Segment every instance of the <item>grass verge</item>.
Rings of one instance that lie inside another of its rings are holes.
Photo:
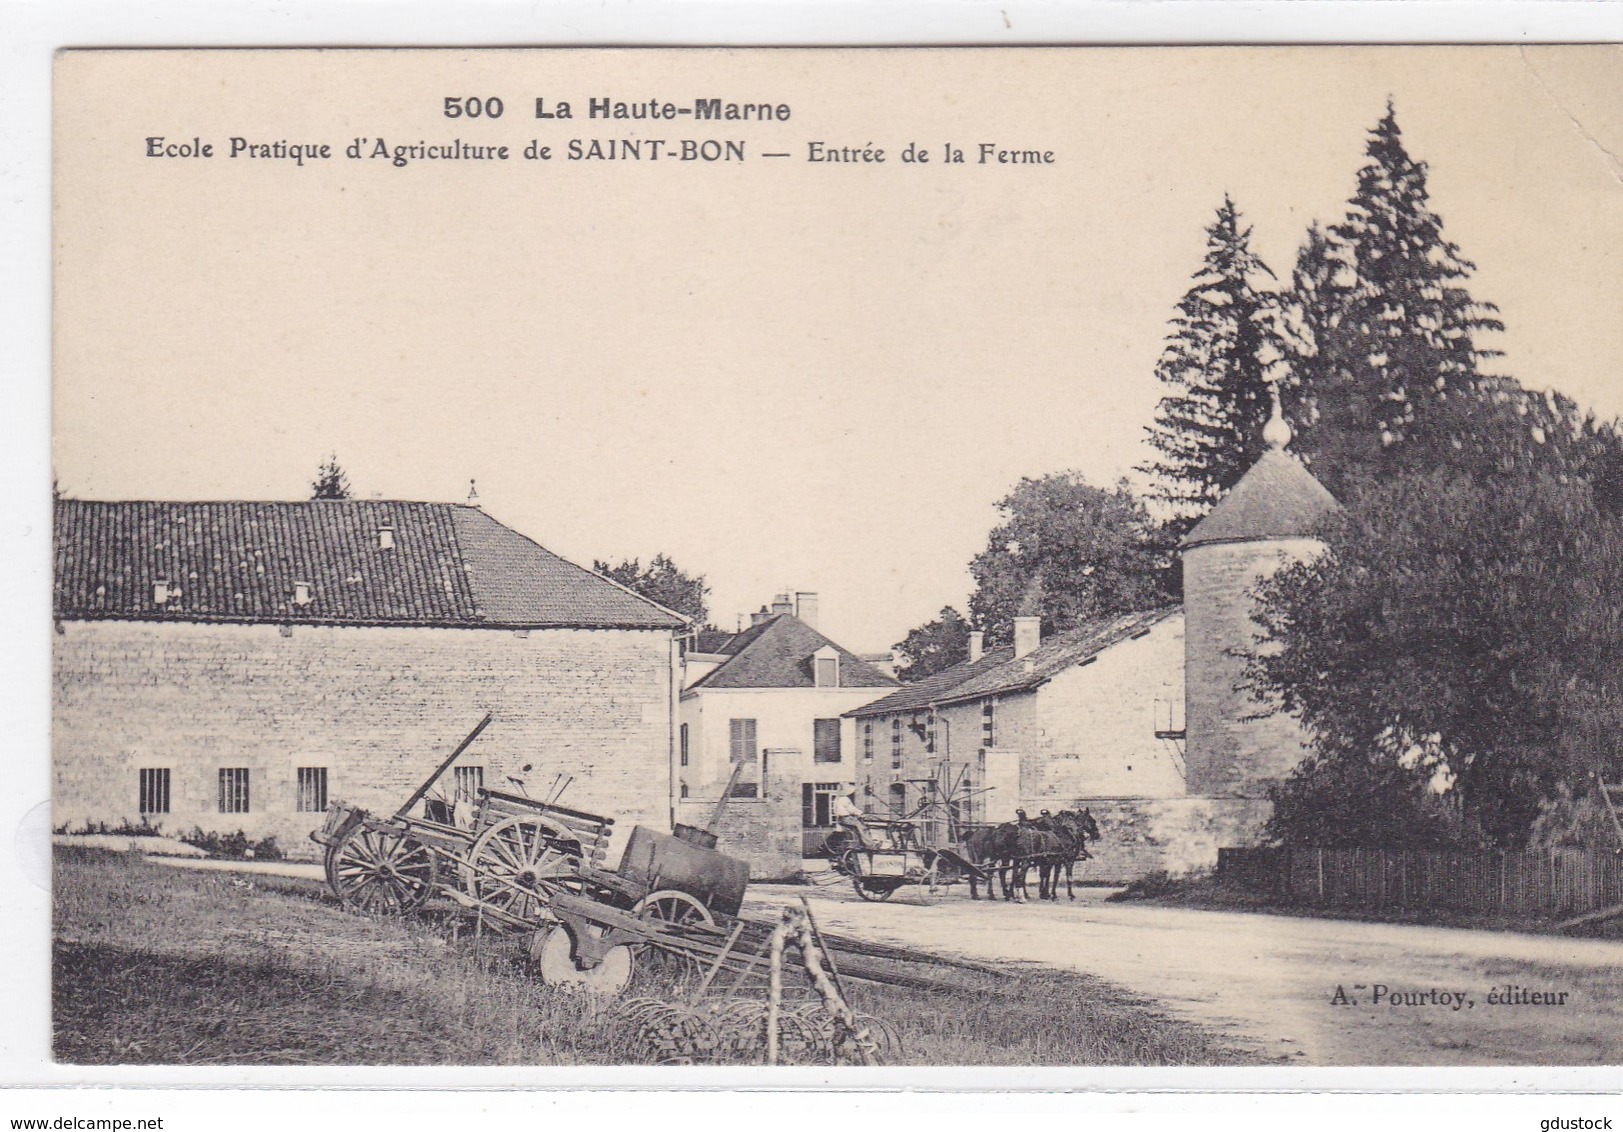
[[[626,1036],[603,1001],[550,989],[528,975],[520,945],[457,938],[448,919],[372,920],[347,913],[312,881],[173,869],[127,854],[59,847],[56,858],[53,987],[54,1050],[58,1060],[80,1064],[623,1064],[630,1060]],[[852,1006],[887,1019],[902,1036],[905,1064],[1105,1065],[1235,1064],[1251,1060],[1192,1024],[1160,1015],[1149,1003],[1082,974],[1035,972],[999,979],[958,978],[939,990],[907,990],[868,983],[851,984]],[[649,963],[631,993],[671,995],[670,978]]]

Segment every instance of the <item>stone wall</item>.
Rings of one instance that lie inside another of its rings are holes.
[[[1258,646],[1259,628],[1252,616],[1254,586],[1286,564],[1321,552],[1322,544],[1309,538],[1201,545],[1185,552],[1184,585],[1186,619],[1186,707],[1188,792],[1217,797],[1265,798],[1268,784],[1286,776],[1306,755],[1305,734],[1295,719],[1254,700],[1243,687],[1247,658]]]
[[[810,758],[800,751],[771,751],[762,798],[729,800],[719,825],[712,830],[719,836],[717,850],[748,862],[752,882],[797,878],[802,870],[802,787]],[[691,794],[677,805],[677,821],[700,828],[708,828],[721,788],[720,784],[703,797]]]
[[[1100,827],[1101,839],[1089,846],[1094,859],[1078,864],[1075,879],[1106,883],[1125,883],[1162,870],[1175,876],[1216,866],[1218,848],[1257,844],[1271,808],[1267,801],[1189,797],[1152,799],[1082,799]]]
[[[516,790],[507,776],[524,779],[531,795],[544,795],[558,774],[575,776],[563,804],[612,816],[626,833],[635,823],[666,831],[670,825],[675,687],[670,633],[661,631],[537,630],[526,633],[470,629],[297,627],[286,637],[274,626],[67,622],[54,648],[54,822],[59,826],[138,819],[138,769],[170,768],[171,812],[151,816],[166,832],[242,830],[256,838],[274,834],[286,852],[309,855],[317,848],[307,839],[324,815],[296,810],[296,769],[327,767],[328,797],[391,813],[489,710],[495,718],[457,765],[481,768],[485,787]],[[247,768],[251,803],[248,813],[219,812],[219,769]]]

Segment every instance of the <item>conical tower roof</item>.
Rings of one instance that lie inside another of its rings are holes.
[[[1270,446],[1229,492],[1183,540],[1182,545],[1185,549],[1215,543],[1302,537],[1311,533],[1318,521],[1340,506],[1333,496],[1287,448],[1292,434],[1282,415],[1276,387],[1274,394],[1274,412],[1263,433]]]

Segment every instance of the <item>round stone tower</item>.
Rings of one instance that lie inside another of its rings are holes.
[[[1269,447],[1248,472],[1184,540],[1183,578],[1185,611],[1186,749],[1187,788],[1190,794],[1222,798],[1263,798],[1269,783],[1287,775],[1305,754],[1303,731],[1294,719],[1255,701],[1243,685],[1247,658],[1259,645],[1260,628],[1253,618],[1253,587],[1286,564],[1319,554],[1324,545],[1309,535],[1318,520],[1338,506],[1332,495],[1287,448],[1292,434],[1282,415],[1276,388],[1273,415],[1262,434]]]

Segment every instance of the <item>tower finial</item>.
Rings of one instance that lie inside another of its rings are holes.
[[[1290,444],[1293,436],[1292,431],[1284,418],[1278,380],[1269,383],[1272,405],[1271,415],[1264,427],[1262,437],[1271,449],[1282,450]]]
[[[470,486],[467,498],[467,505],[474,507],[480,507],[479,496],[476,487],[476,479],[470,478]]]

